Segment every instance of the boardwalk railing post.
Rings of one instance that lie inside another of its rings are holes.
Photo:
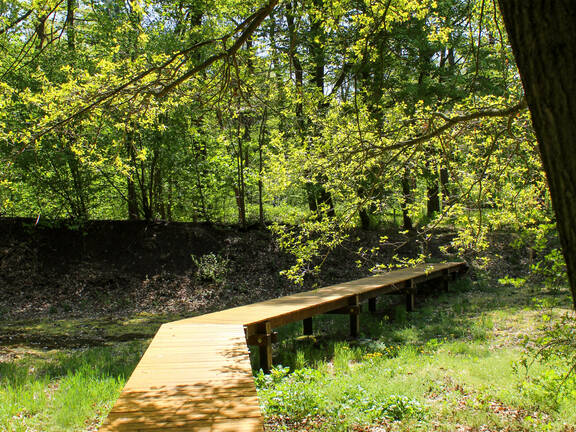
[[[266,321],[257,325],[256,334],[251,337],[248,343],[253,343],[259,346],[259,355],[260,367],[265,373],[269,373],[272,367],[272,344],[274,336],[270,322]]]
[[[308,336],[313,335],[313,322],[312,317],[308,318],[305,318],[303,321],[303,334]]]
[[[410,281],[410,286],[407,288],[406,293],[406,309],[409,313],[410,312],[414,311],[415,307],[415,295],[417,288],[416,282],[413,280]]]
[[[443,273],[441,281],[441,287],[444,292],[448,291],[449,284],[450,278],[450,274],[447,269],[446,271],[443,272]]]
[[[368,299],[368,309],[370,313],[376,313],[376,308],[377,310],[376,304],[377,306],[377,301],[376,297],[373,297]]]

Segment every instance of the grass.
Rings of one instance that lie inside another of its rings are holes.
[[[527,370],[522,364],[524,339],[527,334],[536,334],[568,310],[569,300],[566,292],[537,293],[531,288],[517,288],[464,280],[442,295],[421,300],[415,313],[406,313],[402,306],[387,305],[385,312],[376,315],[362,314],[361,336],[357,339],[348,338],[348,316],[331,315],[315,318],[315,337],[301,337],[301,324],[280,328],[279,343],[275,345],[276,368],[269,376],[256,372],[257,387],[269,431],[297,430],[350,431],[421,430],[460,431],[574,431],[576,423],[576,379],[571,379],[559,386],[568,366],[559,359],[551,359],[545,364],[535,363]],[[96,431],[147,346],[148,340],[162,322],[179,318],[166,315],[140,315],[123,319],[32,320],[0,323],[1,332],[34,341],[28,345],[22,343],[0,348],[0,431]],[[67,342],[57,349],[50,347],[63,341]]]
[[[33,339],[58,342],[62,340],[67,340],[71,342],[75,340],[95,342],[99,340],[103,342],[114,340],[125,340],[139,338],[151,338],[163,323],[180,319],[185,317],[172,314],[157,314],[141,313],[135,315],[120,317],[74,318],[51,319],[46,317],[38,319],[15,320],[7,322],[0,322],[0,327],[4,334],[9,334],[17,337],[21,335],[25,336],[28,340]]]
[[[353,430],[445,431],[464,430],[573,431],[576,424],[576,379],[572,378],[559,386],[568,367],[558,358],[545,364],[535,363],[527,369],[521,365],[524,356],[522,347],[525,335],[539,332],[550,316],[557,318],[567,311],[568,299],[564,292],[541,296],[535,301],[531,292],[504,287],[470,283],[465,281],[440,297],[428,299],[415,313],[407,314],[399,308],[392,309],[388,316],[362,315],[364,333],[359,340],[347,340],[347,317],[323,317],[315,321],[318,336],[314,338],[298,338],[299,326],[282,328],[277,357],[281,364],[270,376],[257,375],[257,384],[262,408],[268,419],[268,429],[272,431],[295,430],[348,431]]]
[[[10,362],[0,362],[0,431],[56,431],[95,430],[117,397],[126,379],[131,373],[142,354],[146,343],[136,341],[112,346],[73,350],[30,351],[20,359]]]

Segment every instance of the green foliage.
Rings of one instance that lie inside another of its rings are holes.
[[[349,425],[365,423],[369,424],[384,418],[397,421],[409,418],[421,418],[424,414],[424,408],[419,402],[405,396],[391,395],[383,399],[369,393],[360,385],[345,382],[334,377],[326,376],[324,371],[308,368],[298,369],[290,373],[289,368],[278,366],[272,370],[270,375],[265,375],[260,371],[256,376],[256,384],[265,415],[272,417],[277,416],[298,420],[320,416],[328,418],[333,430],[346,430]]]
[[[508,229],[520,233],[519,245],[533,249],[533,275],[552,289],[563,282],[564,270],[555,236],[551,205],[528,113],[520,104],[522,90],[499,12],[491,2],[454,0],[396,1],[280,2],[232,55],[223,55],[245,26],[237,25],[262,7],[262,2],[204,1],[190,3],[143,1],[93,3],[84,1],[41,3],[25,0],[0,6],[0,42],[5,53],[0,60],[0,216],[85,219],[157,219],[248,224],[271,222],[281,248],[294,256],[294,266],[283,273],[297,284],[317,273],[327,254],[345,241],[350,228],[360,223],[365,229],[388,225],[413,235],[418,246],[409,255],[374,265],[375,271],[424,261],[429,252],[426,246],[430,229],[449,227],[459,231],[446,253],[473,256],[479,265],[486,264],[490,233]],[[200,278],[223,278],[210,270]],[[217,263],[202,263],[201,267],[223,266]]]
[[[528,249],[530,262],[530,276],[526,279],[534,283],[542,284],[543,288],[549,291],[557,292],[564,286],[568,284],[565,260],[560,249],[559,239],[555,224],[550,222],[548,216],[541,219],[533,218],[530,225],[519,231],[518,239],[512,245],[520,251]],[[510,283],[517,286],[523,283],[523,278],[512,279],[507,277],[501,283]]]
[[[269,375],[257,373],[256,382],[263,410],[275,430],[307,428],[314,430],[352,430],[370,427],[394,427],[399,431],[426,430],[441,427],[449,431],[464,427],[495,430],[512,429],[533,431],[548,430],[563,430],[576,422],[573,410],[575,382],[573,376],[561,383],[569,366],[564,348],[527,368],[521,367],[523,359],[532,359],[522,352],[522,335],[529,333],[573,343],[573,327],[548,335],[533,326],[540,316],[535,313],[532,297],[533,290],[528,286],[482,286],[464,281],[451,292],[436,299],[428,299],[421,309],[408,315],[402,322],[362,314],[361,319],[365,333],[359,341],[341,342],[347,331],[347,317],[326,317],[316,319],[317,336],[313,340],[295,341],[289,339],[300,332],[300,325],[280,329],[282,335],[277,357],[292,368],[279,366]],[[542,324],[556,328],[561,322],[556,319],[568,302],[559,297],[543,303],[548,318]],[[533,345],[536,350],[541,343]]]
[[[485,249],[487,232],[514,225],[523,229],[551,214],[550,206],[527,112],[474,118],[435,133],[447,118],[510,106],[520,98],[521,90],[501,20],[494,4],[454,0],[280,4],[236,53],[207,65],[161,97],[153,96],[174,82],[175,78],[222,52],[217,40],[231,41],[228,33],[262,5],[258,2],[195,2],[184,5],[172,1],[93,4],[81,0],[47,5],[24,1],[0,8],[1,41],[7,52],[0,63],[0,154],[2,214],[51,217],[168,219],[249,224],[267,219],[278,223],[307,224],[305,236],[292,230],[293,240],[286,239],[287,227],[276,229],[286,250],[296,256],[297,266],[286,274],[298,282],[303,274],[316,271],[317,258],[339,244],[349,226],[359,223],[374,225],[403,213],[421,230],[448,224],[462,229],[453,246],[461,251]],[[436,189],[439,208],[426,208]],[[16,20],[27,10],[32,12],[22,20]],[[44,37],[49,34],[61,34],[55,40]]]
[[[193,255],[191,255],[192,260],[196,266],[196,275],[200,280],[220,283],[224,282],[229,269],[229,259],[213,253],[208,253],[197,258]]]
[[[561,286],[566,286],[568,282],[567,278],[566,265],[562,252],[558,249],[552,249],[539,261],[532,265],[532,272],[537,276],[541,277],[544,281],[544,286],[549,289],[557,292]]]
[[[310,391],[310,386],[322,378],[322,372],[311,369],[301,369],[289,375],[289,368],[280,367],[273,369],[270,375],[264,375],[261,370],[256,377],[256,384],[258,388],[265,389],[264,393],[259,393],[264,410],[264,415],[281,414],[285,414],[298,419],[322,413],[326,401],[323,399],[323,395]]]
[[[542,322],[542,331],[534,335],[527,335],[525,341],[525,355],[519,363],[527,372],[534,362],[539,362],[548,366],[547,370],[543,373],[526,382],[523,390],[529,393],[542,402],[557,409],[563,398],[567,397],[576,401],[576,317],[572,314],[564,314],[560,320],[551,321],[550,312],[547,312],[546,308],[542,308],[540,318]]]
[[[62,352],[45,356],[30,356],[24,360],[0,363],[0,429],[10,431],[41,430],[45,431],[78,430],[85,428],[89,425],[95,426],[100,423],[118,396],[126,380],[142,354],[142,347],[140,343],[119,344],[112,348],[92,348],[75,352]]]

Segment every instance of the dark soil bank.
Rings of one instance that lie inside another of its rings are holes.
[[[187,223],[149,223],[137,221],[92,221],[81,226],[63,222],[45,222],[37,224],[32,219],[0,219],[0,319],[65,315],[69,316],[116,315],[138,312],[182,313],[191,315],[257,301],[323,285],[359,278],[370,274],[369,270],[376,262],[386,262],[393,254],[412,255],[420,251],[422,247],[398,234],[386,233],[394,244],[385,247],[358,266],[358,247],[368,249],[377,245],[382,232],[356,230],[343,245],[329,255],[319,276],[307,280],[304,287],[296,286],[278,273],[294,262],[291,257],[279,250],[270,232],[260,228],[241,231],[236,228]],[[437,246],[450,242],[451,234],[439,232],[429,246],[433,256],[442,257]]]

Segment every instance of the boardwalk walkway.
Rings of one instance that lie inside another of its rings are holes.
[[[374,309],[376,297],[387,294],[407,294],[407,308],[412,309],[418,284],[432,279],[446,285],[450,279],[466,270],[466,263],[446,263],[442,264],[428,264],[322,288],[165,324],[159,330],[127,383],[100,431],[231,431],[262,431],[263,425],[252,374],[247,344],[260,346],[260,366],[266,370],[272,365],[272,343],[275,337],[274,328],[296,321],[303,321],[305,334],[312,334],[312,316],[330,312],[350,314],[351,333],[356,336],[359,326],[358,316],[361,303],[368,299],[370,310]]]

